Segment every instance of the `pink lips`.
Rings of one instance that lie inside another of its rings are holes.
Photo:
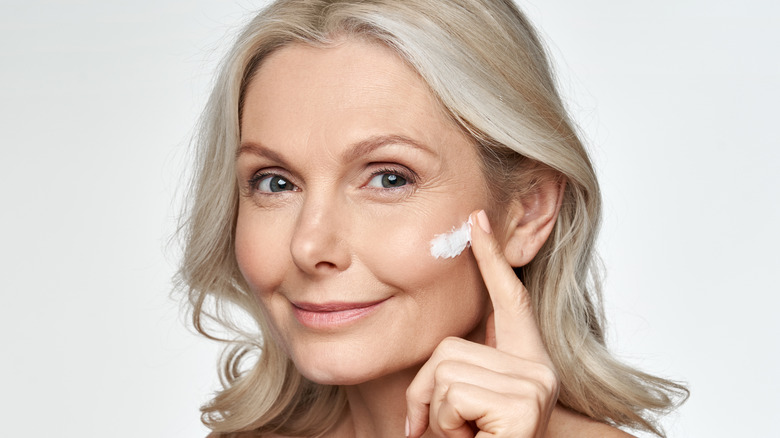
[[[367,316],[377,309],[387,299],[383,299],[378,301],[353,303],[337,302],[319,303],[293,302],[293,310],[296,318],[304,326],[315,329],[326,329],[339,327]]]

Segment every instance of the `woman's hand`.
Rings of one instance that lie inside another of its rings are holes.
[[[437,436],[478,438],[489,437],[538,438],[543,437],[558,394],[558,380],[538,329],[528,293],[509,265],[492,233],[485,212],[472,213],[472,249],[492,301],[493,311],[487,322],[486,346],[456,338],[448,338],[441,342],[431,357],[420,370],[407,390],[407,437],[419,438],[428,428]]]

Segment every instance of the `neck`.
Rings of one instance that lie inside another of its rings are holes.
[[[379,438],[404,436],[404,426],[406,414],[406,389],[417,374],[419,367],[415,367],[357,385],[345,387],[349,409],[349,415],[354,432],[354,438],[363,438],[374,437]]]

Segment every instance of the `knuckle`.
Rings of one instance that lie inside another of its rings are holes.
[[[546,414],[546,404],[534,394],[525,393],[524,395],[516,395],[506,402],[506,416],[509,420],[507,427],[507,434],[500,436],[520,436],[524,437],[539,436],[540,426],[548,417]],[[528,381],[529,387],[534,385],[534,382]]]
[[[549,389],[540,382],[535,380],[533,383],[535,387],[533,399],[537,404],[546,404],[546,401],[549,399],[550,393]]]
[[[433,354],[437,359],[441,361],[447,358],[451,357],[456,356],[457,352],[462,348],[462,343],[466,341],[459,338],[453,336],[449,336],[442,340],[435,349]]]
[[[536,403],[543,405],[547,405],[550,399],[557,398],[559,387],[559,381],[555,372],[549,367],[540,364],[537,368],[517,380],[517,394],[519,398],[527,402]]]
[[[459,382],[453,382],[449,387],[445,395],[445,400],[451,404],[457,404],[458,400],[464,399],[467,395],[467,385],[463,383]]]
[[[557,374],[554,369],[550,367],[545,365],[541,365],[539,370],[539,374],[537,378],[541,385],[551,393],[556,392],[559,385],[559,379]]]
[[[441,341],[440,345],[444,346],[449,349],[454,349],[460,347],[464,341],[463,339],[453,336],[449,336],[447,337]]]
[[[451,360],[444,360],[439,363],[434,372],[434,379],[437,384],[445,384],[457,380],[459,365],[459,363]]]
[[[415,385],[411,385],[406,389],[406,393],[405,393],[407,401],[411,402],[415,402],[421,398],[421,395],[419,391]]]
[[[530,399],[536,399],[541,391],[542,387],[539,382],[534,379],[526,378],[521,378],[517,384],[517,394],[518,398],[524,401]]]

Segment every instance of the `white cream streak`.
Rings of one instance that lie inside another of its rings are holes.
[[[447,233],[435,235],[430,244],[430,254],[436,258],[453,258],[461,254],[464,250],[470,246],[471,240],[471,224],[470,219],[457,228],[453,227],[451,231]]]

